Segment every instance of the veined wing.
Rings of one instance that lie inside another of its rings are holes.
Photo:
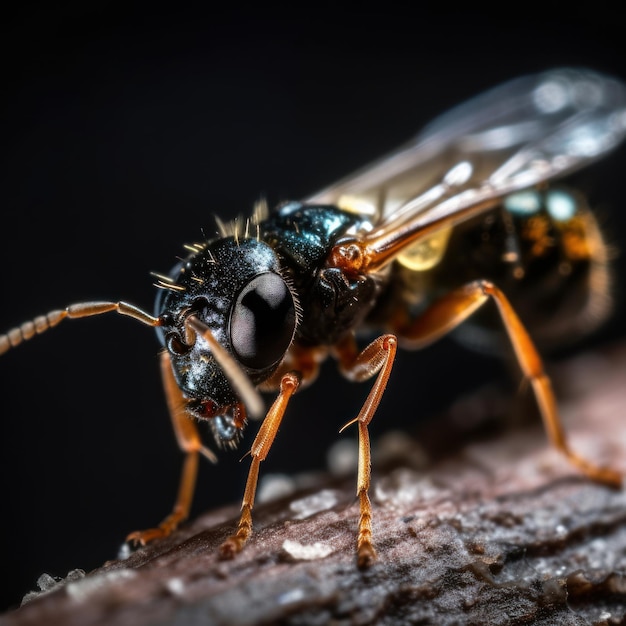
[[[307,198],[307,202],[333,204],[362,214],[374,223],[383,218],[387,223],[398,218],[397,210],[416,198],[424,197],[403,211],[413,213],[463,189],[488,187],[492,195],[501,195],[578,169],[601,157],[622,141],[626,132],[626,87],[618,80],[588,70],[564,68],[518,78],[490,90],[440,116],[423,130],[415,139],[389,155],[333,185]]]
[[[626,87],[615,79],[588,70],[565,68],[519,78],[488,91],[439,117],[411,142],[383,159],[309,198],[307,202],[332,204],[358,213],[372,224],[372,231],[353,240],[341,242],[334,253],[335,258],[350,258],[354,270],[376,270],[401,254],[413,254],[409,247],[495,206],[504,195],[574,171],[602,157],[621,142],[626,134]]]

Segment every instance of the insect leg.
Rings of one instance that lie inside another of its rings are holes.
[[[16,347],[25,341],[57,325],[66,318],[73,319],[92,316],[114,311],[123,315],[129,316],[149,326],[158,326],[160,323],[159,319],[128,303],[120,301],[121,302],[89,302],[73,304],[64,309],[51,311],[46,315],[39,316],[10,330],[5,334],[0,334],[0,355],[6,352],[11,348]]]
[[[177,497],[172,512],[155,528],[133,532],[127,536],[127,541],[143,545],[153,540],[169,536],[189,514],[196,483],[199,455],[202,454],[212,462],[217,463],[217,457],[208,449],[204,447],[195,424],[185,410],[186,401],[177,384],[173,375],[169,354],[164,351],[160,357],[160,363],[163,383],[169,411],[179,448],[185,453],[185,459]]]
[[[385,390],[396,354],[397,342],[395,335],[387,334],[376,339],[358,354],[353,336],[334,347],[342,373],[349,379],[358,382],[365,381],[378,374],[375,382],[366,400],[356,418],[344,425],[341,430],[354,423],[358,423],[359,447],[357,489],[360,507],[360,513],[357,537],[357,563],[359,567],[368,567],[377,557],[372,541],[372,510],[368,493],[370,485],[371,469],[371,454],[368,428]]]
[[[279,394],[269,410],[252,445],[250,452],[252,459],[241,507],[241,516],[235,533],[223,542],[220,548],[220,557],[225,558],[231,558],[241,550],[252,533],[252,519],[251,512],[253,507],[258,478],[260,464],[267,456],[277,433],[290,398],[296,392],[302,378],[298,372],[288,372],[281,378]]]
[[[549,377],[545,373],[542,361],[528,333],[503,292],[487,280],[477,280],[453,291],[435,302],[422,314],[414,320],[396,323],[395,327],[399,335],[413,342],[416,347],[422,347],[433,342],[460,324],[488,301],[492,300],[496,304],[523,375],[530,382],[550,441],[569,461],[591,479],[618,488],[622,483],[621,474],[610,468],[597,466],[572,451],[568,445]]]

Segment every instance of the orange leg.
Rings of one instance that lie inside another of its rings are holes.
[[[394,360],[397,347],[397,341],[394,335],[388,334],[377,338],[361,352],[357,353],[356,345],[352,336],[335,347],[335,353],[339,361],[342,373],[351,380],[358,382],[364,381],[378,374],[375,382],[364,404],[356,417],[341,428],[342,431],[352,424],[358,423],[359,448],[357,489],[356,495],[359,499],[360,511],[357,538],[357,563],[359,567],[367,567],[377,558],[372,539],[372,510],[368,494],[371,475],[371,453],[368,427],[379,404],[387,384]]]
[[[529,335],[503,292],[491,283],[483,279],[468,284],[446,295],[434,303],[419,317],[404,324],[397,324],[398,334],[414,342],[416,347],[422,347],[436,340],[460,324],[489,300],[494,301],[498,309],[523,375],[530,382],[550,441],[569,461],[591,479],[618,488],[622,483],[621,474],[610,468],[600,467],[581,457],[570,449],[559,416],[557,405],[549,379],[544,370],[542,361]]]
[[[216,456],[203,445],[195,424],[185,410],[185,400],[174,378],[168,352],[162,352],[160,360],[162,377],[169,411],[179,447],[185,452],[185,459],[178,494],[172,512],[155,528],[134,532],[128,535],[127,541],[144,545],[151,541],[168,536],[188,517],[195,488],[198,467],[199,453],[203,455],[213,462],[217,462]]]
[[[241,515],[235,534],[226,539],[220,547],[220,556],[225,559],[234,557],[243,547],[252,533],[252,512],[257,484],[260,464],[267,456],[276,436],[289,401],[299,386],[301,378],[299,374],[294,372],[285,373],[280,382],[280,389],[279,394],[267,414],[252,445],[250,452],[252,459],[241,507]]]

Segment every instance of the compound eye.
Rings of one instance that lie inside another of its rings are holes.
[[[230,336],[232,349],[240,362],[245,366],[254,370],[261,370],[273,365],[283,357],[291,342],[295,330],[296,320],[294,299],[284,280],[278,274],[266,273],[257,276],[248,283],[240,293],[234,305],[230,323]]]

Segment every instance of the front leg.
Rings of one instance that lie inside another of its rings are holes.
[[[177,497],[172,511],[157,527],[130,533],[127,537],[129,543],[145,545],[149,542],[169,536],[189,514],[195,489],[199,457],[200,453],[213,463],[217,463],[217,458],[214,453],[203,445],[195,423],[187,413],[185,407],[187,402],[177,384],[173,374],[169,354],[164,351],[160,357],[162,379],[170,416],[179,447],[185,454],[185,458]]]
[[[352,336],[335,346],[335,354],[339,360],[340,369],[347,378],[356,382],[362,382],[378,374],[373,386],[357,417],[342,427],[342,431],[353,423],[358,423],[359,446],[357,492],[360,508],[360,513],[357,537],[357,565],[362,568],[370,566],[377,557],[372,540],[372,510],[368,493],[371,479],[371,453],[368,427],[380,402],[388,381],[397,349],[397,339],[393,334],[387,334],[376,339],[359,354]]]
[[[251,512],[253,508],[260,464],[267,456],[272,445],[289,401],[299,386],[301,379],[300,373],[290,372],[283,375],[280,384],[280,392],[267,414],[252,445],[250,452],[252,459],[241,507],[241,515],[236,532],[225,541],[220,547],[220,556],[225,559],[231,558],[241,551],[252,532],[252,519]]]

